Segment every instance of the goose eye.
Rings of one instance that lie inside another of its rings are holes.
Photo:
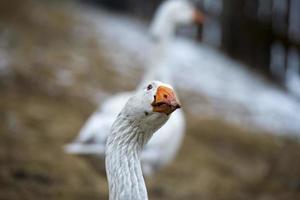
[[[153,86],[150,84],[147,86],[147,90],[151,90]]]

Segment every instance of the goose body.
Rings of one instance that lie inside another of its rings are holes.
[[[148,64],[149,67],[137,89],[138,91],[147,81],[155,79],[172,84],[172,79],[171,70],[167,60],[167,56],[166,49],[170,42],[175,31],[176,25],[181,24],[190,23],[194,21],[196,16],[197,20],[201,19],[201,14],[194,14],[195,10],[187,1],[181,0],[169,0],[162,4],[155,15],[150,28],[150,34],[153,39],[154,48],[153,49],[152,62]],[[130,91],[117,94],[107,99],[87,121],[81,130],[78,136],[73,143],[67,145],[65,150],[70,153],[79,154],[96,154],[103,158],[105,150],[105,143],[110,132],[110,128],[115,118],[128,100],[136,91]],[[185,131],[185,121],[183,112],[179,110],[172,115],[164,127],[158,130],[144,148],[141,154],[142,167],[145,175],[150,175],[154,172],[167,164],[174,159],[183,139]],[[179,17],[177,13],[183,13]],[[168,145],[164,144],[168,141]]]
[[[108,135],[109,135],[111,126],[120,111],[124,106],[128,100],[134,93],[134,91],[126,92],[115,95],[107,100],[87,121],[74,142],[66,146],[65,150],[70,153],[77,154],[91,154],[98,155],[103,158],[105,151],[105,146]],[[145,175],[150,175],[173,160],[180,146],[184,136],[185,126],[185,121],[183,112],[180,110],[173,114],[165,125],[155,133],[149,142],[145,146],[141,154],[142,167]],[[168,141],[168,145],[164,144]]]

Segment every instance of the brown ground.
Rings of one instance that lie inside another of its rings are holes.
[[[10,200],[27,199],[108,199],[105,173],[94,168],[89,159],[65,154],[62,150],[63,145],[73,139],[86,119],[96,107],[91,101],[89,88],[98,89],[110,93],[133,88],[138,78],[127,81],[128,77],[119,74],[109,68],[109,61],[101,57],[101,48],[93,43],[94,37],[76,38],[69,31],[81,22],[71,15],[70,6],[45,5],[22,1],[14,0],[19,7],[0,4],[0,8],[6,12],[0,12],[0,22],[7,34],[6,45],[0,46],[13,58],[10,65],[12,71],[0,79],[0,175],[0,199]],[[186,109],[187,123],[187,134],[180,152],[175,161],[169,166],[147,181],[150,199],[160,199],[253,200],[291,200],[300,199],[300,146],[297,139],[272,136],[267,134],[255,133],[240,127],[230,125],[215,119],[205,119],[201,116],[194,116]],[[76,81],[70,85],[61,84],[55,75],[60,68],[70,72]],[[83,61],[75,62],[78,56],[84,57]]]

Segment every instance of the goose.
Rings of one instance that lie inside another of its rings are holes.
[[[144,147],[154,133],[167,122],[170,116],[176,109],[180,108],[180,105],[173,88],[168,84],[157,81],[151,81],[148,85],[136,91],[129,99],[122,110],[118,115],[111,128],[111,132],[108,136],[106,144],[106,151],[105,162],[109,191],[109,200],[144,200],[148,199],[147,191],[141,167],[140,159],[140,155]]]
[[[159,80],[167,83],[173,85],[172,78],[167,60],[166,51],[166,47],[170,42],[177,26],[181,24],[185,24],[193,22],[201,23],[204,20],[202,14],[193,7],[189,1],[179,0],[170,0],[163,3],[155,14],[154,19],[151,24],[149,33],[154,44],[152,57],[153,56],[152,62],[149,63],[149,67],[136,90],[138,90],[147,82],[151,80]],[[74,154],[93,154],[98,155],[103,159],[105,152],[105,143],[110,132],[110,128],[115,118],[130,97],[135,92],[133,91],[119,93],[107,99],[87,121],[84,125],[76,139],[70,144],[65,146],[65,151]],[[185,121],[183,112],[180,110],[171,116],[167,124],[157,132],[145,146],[141,154],[142,167],[145,175],[149,176],[172,161],[175,157],[178,151],[184,136],[185,128]],[[165,145],[167,141],[169,145]]]

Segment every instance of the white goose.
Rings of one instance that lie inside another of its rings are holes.
[[[155,43],[153,62],[149,64],[152,66],[156,66],[151,68],[146,72],[142,82],[138,88],[145,84],[147,81],[156,79],[162,81],[172,84],[172,79],[169,67],[166,62],[165,48],[171,40],[176,28],[180,24],[186,24],[194,21],[201,22],[203,18],[201,14],[187,1],[181,0],[171,0],[165,2],[158,10],[151,25],[150,33]],[[88,120],[81,130],[74,142],[66,146],[65,150],[69,153],[80,154],[96,154],[103,158],[105,150],[105,144],[110,131],[110,128],[114,120],[133,92],[131,91],[117,94],[105,101],[93,115]],[[181,111],[174,113],[166,125],[156,133],[142,151],[141,157],[143,170],[146,175],[150,175],[173,160],[181,144],[185,130],[185,122],[183,112]],[[167,141],[168,145],[165,145]]]
[[[129,99],[112,126],[111,132],[108,136],[106,147],[106,157],[105,159],[107,176],[109,188],[109,200],[147,200],[148,198],[146,187],[141,169],[140,156],[142,150],[155,131],[165,124],[173,111],[180,107],[176,96],[172,87],[171,86],[158,81],[153,81],[138,91]]]

